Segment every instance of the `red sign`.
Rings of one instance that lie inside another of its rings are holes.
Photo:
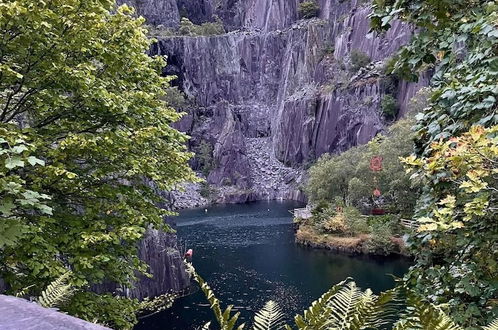
[[[375,156],[374,158],[373,156],[370,162],[370,169],[375,172],[381,171],[382,169],[382,164],[383,158],[380,156]]]

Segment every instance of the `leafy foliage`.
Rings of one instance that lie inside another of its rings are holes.
[[[416,80],[419,73],[428,70],[434,70],[432,81],[434,87],[428,107],[418,116],[416,142],[417,155],[406,161],[417,169],[413,179],[424,181],[425,188],[419,202],[417,217],[421,225],[420,232],[411,238],[413,250],[417,255],[417,263],[406,278],[409,283],[436,304],[447,304],[451,317],[463,326],[472,328],[490,321],[496,315],[498,308],[495,301],[497,291],[496,280],[498,276],[496,239],[498,231],[495,212],[490,212],[497,207],[492,191],[496,185],[496,179],[487,172],[492,163],[488,163],[489,150],[496,148],[493,130],[498,121],[496,113],[498,92],[496,85],[498,78],[498,5],[496,1],[474,0],[385,1],[379,0],[374,3],[372,18],[372,27],[378,30],[388,29],[394,19],[400,19],[418,28],[418,32],[407,46],[402,49],[392,62],[391,70],[406,78]],[[488,155],[481,153],[488,148]],[[471,152],[468,159],[465,152]]]
[[[41,294],[36,300],[41,306],[49,308],[54,307],[60,306],[63,302],[67,301],[74,292],[72,286],[68,283],[68,279],[71,273],[67,272],[52,282],[48,286]]]
[[[404,160],[417,170],[412,177],[427,184],[435,184],[448,188],[442,196],[440,191],[435,191],[429,195],[431,198],[424,207],[419,210],[419,232],[414,239],[417,244],[417,249],[423,249],[419,256],[419,264],[425,267],[430,266],[435,272],[428,272],[422,281],[417,282],[417,287],[424,292],[429,292],[428,283],[432,283],[432,291],[436,282],[438,288],[444,288],[444,295],[428,295],[436,302],[448,301],[454,313],[469,318],[481,319],[486,311],[494,308],[492,300],[497,292],[492,282],[496,279],[498,254],[496,247],[496,234],[498,230],[496,222],[496,207],[498,203],[497,185],[498,161],[498,125],[488,129],[476,126],[459,137],[430,145],[432,153],[425,157],[410,157]],[[416,268],[409,277],[412,282],[414,276],[419,276]],[[468,309],[464,312],[462,304],[468,304]],[[441,276],[442,272],[448,275]]]
[[[392,242],[393,232],[391,224],[387,223],[375,223],[371,228],[371,237],[366,243],[365,247],[367,252],[372,253],[384,255],[388,255],[393,251],[394,247],[394,243]]]
[[[314,0],[306,0],[300,3],[299,2],[298,12],[300,17],[304,19],[308,19],[319,16],[320,11],[320,7],[318,3]]]
[[[284,315],[282,311],[276,302],[271,300],[266,302],[263,308],[255,314],[254,319],[253,330],[264,330],[279,329],[283,327],[284,323]]]
[[[338,155],[324,155],[309,169],[309,179],[306,187],[306,191],[312,203],[317,205],[321,202],[333,203],[338,196],[345,204],[358,207],[368,204],[372,207],[376,201],[372,195],[373,190],[378,187],[382,193],[384,206],[390,208],[393,212],[408,216],[412,215],[418,195],[419,188],[413,186],[398,157],[411,155],[412,149],[412,139],[414,134],[411,130],[414,120],[413,115],[408,115],[408,117],[393,124],[385,136],[379,135],[367,145],[354,147]],[[383,157],[383,170],[374,174],[369,167],[371,157],[379,155]]]
[[[160,197],[157,190],[171,190],[184,180],[196,180],[187,163],[191,156],[186,150],[187,136],[169,126],[182,115],[166,105],[162,99],[172,77],[160,77],[165,61],[159,57],[151,58],[146,53],[150,45],[142,19],[134,18],[133,10],[126,6],[116,7],[113,0],[56,0],[50,1],[14,0],[0,3],[0,108],[0,187],[1,193],[0,228],[2,244],[0,256],[0,275],[14,293],[30,285],[30,295],[38,296],[47,285],[71,268],[72,274],[68,283],[80,290],[63,309],[74,315],[81,315],[91,320],[105,310],[95,302],[103,299],[110,305],[115,297],[84,293],[93,284],[109,281],[131,286],[138,272],[146,272],[146,266],[137,257],[137,243],[149,227],[168,230],[162,219],[167,212],[157,207]],[[133,303],[108,314],[105,319],[126,311],[133,315]],[[132,316],[126,316],[126,322],[120,317],[119,325],[134,321]]]
[[[14,125],[5,128],[0,127],[0,213],[0,249],[6,245],[10,246],[15,245],[16,241],[29,229],[23,222],[23,218],[30,214],[45,215],[52,215],[52,208],[47,204],[51,197],[45,193],[40,193],[36,186],[28,183],[24,175],[25,172],[35,167],[45,166],[45,161],[34,156],[36,150],[36,146],[28,142],[28,137],[19,132]]]
[[[381,109],[383,113],[387,118],[391,118],[391,119],[395,118],[398,112],[398,107],[396,101],[394,97],[388,94],[387,94],[382,97],[381,102]]]
[[[214,148],[212,144],[205,140],[201,140],[198,147],[197,146],[196,158],[197,158],[199,162],[199,166],[201,169],[203,174],[207,176],[214,166],[214,162],[213,155]]]
[[[136,315],[136,311],[140,308],[140,304],[137,300],[118,296],[114,296],[110,294],[96,294],[92,292],[79,291],[73,296],[69,303],[63,306],[64,310],[77,317],[85,320],[103,325],[115,329],[132,329],[134,325],[138,322]]]
[[[371,59],[367,54],[360,50],[351,50],[351,70],[353,71],[357,71],[361,68],[365,67],[366,66],[371,63]]]
[[[207,22],[200,25],[197,25],[191,22],[188,18],[184,17],[181,18],[179,27],[177,31],[172,33],[175,35],[188,36],[207,36],[224,34],[226,32],[224,28],[223,23],[219,17],[215,16],[215,22]]]

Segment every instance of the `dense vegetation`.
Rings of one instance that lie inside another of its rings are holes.
[[[166,105],[162,99],[170,78],[159,76],[165,59],[146,56],[150,43],[146,37],[142,19],[133,18],[133,10],[126,6],[117,8],[112,0],[57,0],[49,1],[15,0],[0,3],[0,181],[0,277],[5,280],[10,293],[37,297],[47,285],[70,269],[68,283],[77,291],[62,309],[78,316],[123,328],[135,322],[136,301],[88,292],[92,285],[108,281],[130,286],[138,273],[145,273],[148,267],[137,258],[137,243],[149,228],[164,228],[163,217],[167,212],[157,207],[157,189],[170,190],[182,181],[195,179],[186,162],[191,158],[184,145],[187,137],[169,126],[182,116]]]
[[[335,203],[338,197],[345,206],[352,206],[362,209],[366,213],[373,208],[382,207],[393,213],[408,217],[412,216],[417,197],[417,188],[413,186],[400,161],[399,157],[405,157],[411,154],[414,134],[410,129],[415,122],[414,114],[410,113],[406,118],[400,120],[391,126],[385,134],[379,135],[366,145],[354,147],[338,155],[323,155],[309,171],[310,177],[306,189],[307,194],[312,204]],[[382,157],[382,170],[378,172],[372,171],[370,167],[371,159],[377,156]],[[424,93],[420,93],[417,102],[423,104]],[[373,193],[376,188],[381,194],[377,197]]]
[[[424,88],[412,101],[410,105],[411,112],[406,117],[393,124],[385,134],[379,135],[366,145],[355,147],[338,155],[324,155],[310,169],[306,192],[313,207],[312,218],[301,223],[297,236],[299,241],[322,244],[331,247],[342,247],[353,251],[380,254],[388,254],[394,251],[402,252],[402,243],[393,237],[400,237],[408,231],[400,223],[400,218],[412,218],[421,187],[413,184],[399,159],[410,155],[413,149],[414,134],[411,129],[415,122],[414,113],[425,106],[428,91]],[[374,172],[370,167],[372,158],[382,156],[382,171]],[[369,216],[375,210],[389,213],[383,216]],[[352,237],[348,241],[337,237]]]
[[[498,261],[497,182],[497,141],[496,126],[498,122],[497,110],[498,52],[498,5],[495,1],[473,0],[448,0],[380,1],[374,2],[373,27],[379,30],[389,29],[392,20],[399,18],[417,27],[419,32],[408,46],[404,47],[392,64],[391,70],[407,78],[416,79],[418,73],[430,69],[436,70],[432,79],[433,90],[428,108],[418,117],[416,141],[416,154],[404,161],[414,169],[412,178],[425,186],[416,210],[416,217],[421,225],[418,234],[411,237],[411,245],[418,261],[406,278],[406,282],[437,304],[444,304],[452,317],[458,322],[470,328],[485,324],[495,317],[498,311],[497,296]]]
[[[498,144],[497,88],[498,74],[498,3],[491,1],[390,1],[376,0],[371,24],[376,31],[388,29],[394,19],[401,19],[417,27],[418,31],[410,44],[403,48],[390,63],[387,71],[408,80],[416,80],[420,73],[433,69],[432,87],[427,107],[417,115],[414,135],[406,131],[415,141],[414,154],[403,159],[408,174],[404,173],[400,163],[389,166],[387,161],[382,171],[389,174],[378,181],[379,185],[388,184],[380,189],[385,198],[381,202],[385,208],[395,204],[394,213],[413,214],[419,225],[417,232],[409,237],[410,250],[416,257],[416,264],[405,278],[405,283],[436,304],[444,304],[444,308],[454,320],[467,328],[482,326],[496,317],[498,310],[496,280],[498,276],[497,216]],[[362,197],[361,204],[365,204],[365,193],[361,193],[364,183],[372,189],[371,175],[361,161],[378,153],[388,160],[389,148],[378,149],[372,154],[371,144],[348,151],[339,156],[322,158],[311,170],[308,191],[312,201],[318,205],[314,217],[323,208],[320,203],[332,201],[339,196],[346,204],[354,205],[358,195]],[[404,143],[399,157],[412,152],[410,138],[403,140],[404,134],[387,143]],[[382,109],[389,118],[395,114],[393,101],[386,96],[382,101]],[[392,179],[406,189],[391,189]],[[408,190],[413,186],[418,187],[419,192]],[[409,202],[401,206],[400,201]]]
[[[307,0],[300,3],[299,2],[298,12],[300,17],[304,19],[308,19],[319,16],[320,11],[320,7],[318,3],[314,0]]]

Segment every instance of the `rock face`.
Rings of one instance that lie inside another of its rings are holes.
[[[148,271],[153,277],[140,276],[132,289],[119,286],[114,283],[106,283],[92,286],[92,290],[98,293],[108,292],[124,296],[141,300],[147,297],[155,297],[165,293],[177,292],[181,292],[190,285],[190,279],[186,272],[183,257],[179,251],[177,243],[177,238],[175,234],[162,232],[155,230],[149,230],[144,238],[139,245],[139,258],[149,266]]]
[[[36,304],[23,299],[10,296],[0,295],[0,329],[20,329],[43,330],[65,330],[69,329],[76,330],[110,330],[110,329],[96,324],[84,321],[49,308],[44,308]]]
[[[129,296],[140,299],[147,297],[154,297],[162,294],[166,292],[180,292],[188,287],[190,283],[190,279],[186,272],[183,262],[183,258],[178,249],[176,235],[160,232],[156,230],[150,230],[147,234],[145,239],[141,241],[139,251],[139,258],[149,265],[149,272],[152,276],[152,278],[141,276],[134,289],[127,293]]]
[[[135,8],[137,14],[146,18],[148,24],[155,25],[161,25],[169,27],[175,27],[179,25],[180,16],[177,5],[176,0],[117,0],[117,4],[121,5],[125,3]]]
[[[382,69],[385,63],[411,36],[411,28],[398,22],[384,36],[369,35],[370,4],[363,0],[319,0],[321,10],[318,19],[298,20],[299,0],[117,0],[135,6],[138,14],[146,18],[148,24],[177,28],[182,15],[197,24],[221,19],[228,33],[222,35],[205,37],[160,36],[150,51],[152,55],[168,55],[168,64],[163,74],[178,76],[174,83],[188,96],[191,106],[177,128],[191,135],[190,148],[198,154],[192,162],[193,169],[205,172],[209,189],[200,185],[189,185],[184,193],[178,192],[164,197],[175,202],[177,208],[205,205],[210,202],[238,203],[263,199],[288,199],[305,200],[300,188],[304,180],[305,168],[323,154],[341,152],[353,146],[366,143],[389,124],[383,116],[380,105],[382,98],[388,93],[397,99],[401,115],[406,114],[408,102],[418,89],[428,83],[425,79],[415,85],[385,76]],[[141,257],[151,265],[152,279],[142,278],[135,289],[126,293],[131,296],[141,298],[184,288],[188,283],[174,235],[151,232],[140,246]],[[369,59],[361,65],[353,62],[354,52]]]
[[[425,82],[415,84],[398,81],[393,77],[385,77],[382,69],[386,61],[411,37],[411,28],[398,22],[385,36],[369,35],[369,23],[370,3],[363,1],[320,0],[320,17],[309,20],[298,20],[298,0],[202,0],[194,11],[192,0],[177,0],[180,11],[194,22],[210,21],[216,15],[220,17],[229,33],[206,37],[161,37],[151,50],[152,54],[167,55],[169,64],[164,73],[178,75],[175,83],[195,104],[178,127],[192,136],[189,147],[196,152],[201,144],[210,144],[212,151],[212,165],[207,176],[207,182],[218,190],[212,200],[220,202],[283,198],[303,199],[303,195],[299,189],[305,172],[304,168],[325,153],[336,153],[367,142],[388,125],[379,106],[385,94],[390,93],[397,99],[401,115],[405,114],[408,101]],[[360,69],[352,60],[352,53],[363,54],[371,63]],[[193,161],[193,169],[200,170],[199,161]],[[388,91],[385,79],[390,79],[392,85]]]

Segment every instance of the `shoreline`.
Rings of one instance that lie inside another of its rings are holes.
[[[394,256],[400,256],[408,258],[412,256],[406,251],[406,247],[402,238],[396,237],[394,236],[390,238],[395,248],[388,253],[367,250],[367,244],[371,236],[370,234],[363,234],[355,236],[341,236],[337,235],[320,233],[311,226],[303,224],[296,223],[294,228],[295,234],[294,238],[296,244],[306,247],[314,249],[328,250],[330,251],[352,255],[379,256],[383,257]]]

